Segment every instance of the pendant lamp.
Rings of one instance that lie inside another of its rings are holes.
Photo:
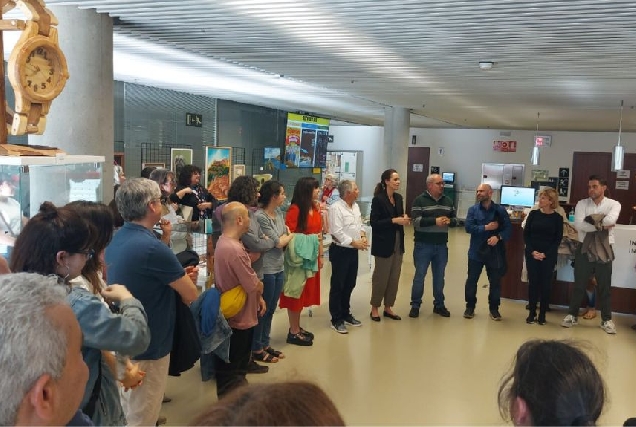
[[[611,171],[615,172],[623,169],[624,161],[624,148],[621,144],[622,119],[624,101],[621,99],[620,114],[619,129],[617,145],[613,148],[612,157]]]
[[[531,154],[531,164],[534,166],[538,166],[540,163],[540,150],[538,146],[536,146],[536,138],[538,134],[539,126],[539,120],[540,114],[538,111],[537,116],[537,122],[536,131],[535,135],[534,142]]]

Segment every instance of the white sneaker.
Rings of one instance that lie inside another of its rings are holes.
[[[561,326],[567,328],[569,328],[573,326],[578,324],[577,318],[575,316],[568,314],[563,320],[561,323]]]
[[[616,328],[614,322],[610,319],[611,320],[603,321],[600,326],[606,333],[611,334],[616,334]]]

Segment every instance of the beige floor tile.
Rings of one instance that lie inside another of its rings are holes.
[[[413,277],[412,230],[409,226],[407,233],[407,246],[395,312],[403,317],[402,322],[383,318],[379,324],[369,320],[370,270],[366,253],[360,255],[359,278],[352,299],[353,314],[363,322],[363,327],[349,329],[349,335],[339,335],[329,328],[328,298],[330,267],[327,262],[323,274],[321,306],[303,312],[302,326],[316,334],[314,346],[303,348],[285,344],[285,337],[288,325],[286,313],[280,309],[275,315],[272,333],[272,347],[285,351],[286,359],[271,365],[269,374],[247,376],[250,382],[264,382],[294,379],[309,379],[321,385],[333,399],[349,425],[505,425],[498,412],[496,397],[500,379],[508,368],[514,353],[521,343],[531,338],[587,340],[594,348],[594,357],[609,387],[609,400],[600,422],[606,425],[621,425],[626,418],[636,415],[636,333],[628,327],[635,321],[633,316],[615,315],[618,332],[615,336],[606,335],[599,327],[600,320],[581,321],[579,326],[568,330],[558,326],[566,310],[557,306],[548,316],[548,325],[526,325],[525,302],[503,300],[501,308],[503,322],[494,322],[488,318],[486,278],[484,271],[478,290],[478,301],[475,319],[463,319],[468,236],[462,229],[451,230],[445,292],[451,318],[442,318],[432,313],[431,274],[426,277],[424,300],[419,319],[408,319],[411,282]],[[162,414],[168,416],[168,425],[184,425],[216,399],[214,382],[201,383],[198,366],[180,377],[169,379],[167,393],[174,401],[163,405]]]

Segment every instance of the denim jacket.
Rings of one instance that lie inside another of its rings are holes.
[[[213,353],[227,363],[229,363],[229,352],[230,338],[232,330],[221,312],[218,308],[218,298],[206,299],[206,294],[212,292],[218,292],[215,288],[207,290],[198,297],[190,306],[201,341],[202,349],[202,354],[206,354]],[[204,317],[204,311],[212,310],[213,313],[216,308],[217,316],[213,332],[206,336],[202,331],[202,317]],[[206,307],[203,302],[216,303],[216,307]]]
[[[96,404],[92,420],[97,425],[122,425],[126,423],[125,417],[121,406],[116,378],[116,374],[111,371],[102,360],[102,351],[115,351],[126,356],[134,356],[145,351],[150,342],[150,333],[147,323],[146,314],[141,303],[135,298],[127,299],[120,304],[120,314],[113,314],[100,298],[89,291],[79,286],[72,286],[71,290],[67,297],[67,301],[72,309],[79,323],[83,335],[82,352],[84,360],[89,369],[89,377],[81,404],[82,408],[88,403],[97,379],[101,364],[102,377],[100,394]]]

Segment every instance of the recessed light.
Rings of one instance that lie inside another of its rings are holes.
[[[479,61],[478,65],[481,70],[491,70],[495,64],[493,61]]]

